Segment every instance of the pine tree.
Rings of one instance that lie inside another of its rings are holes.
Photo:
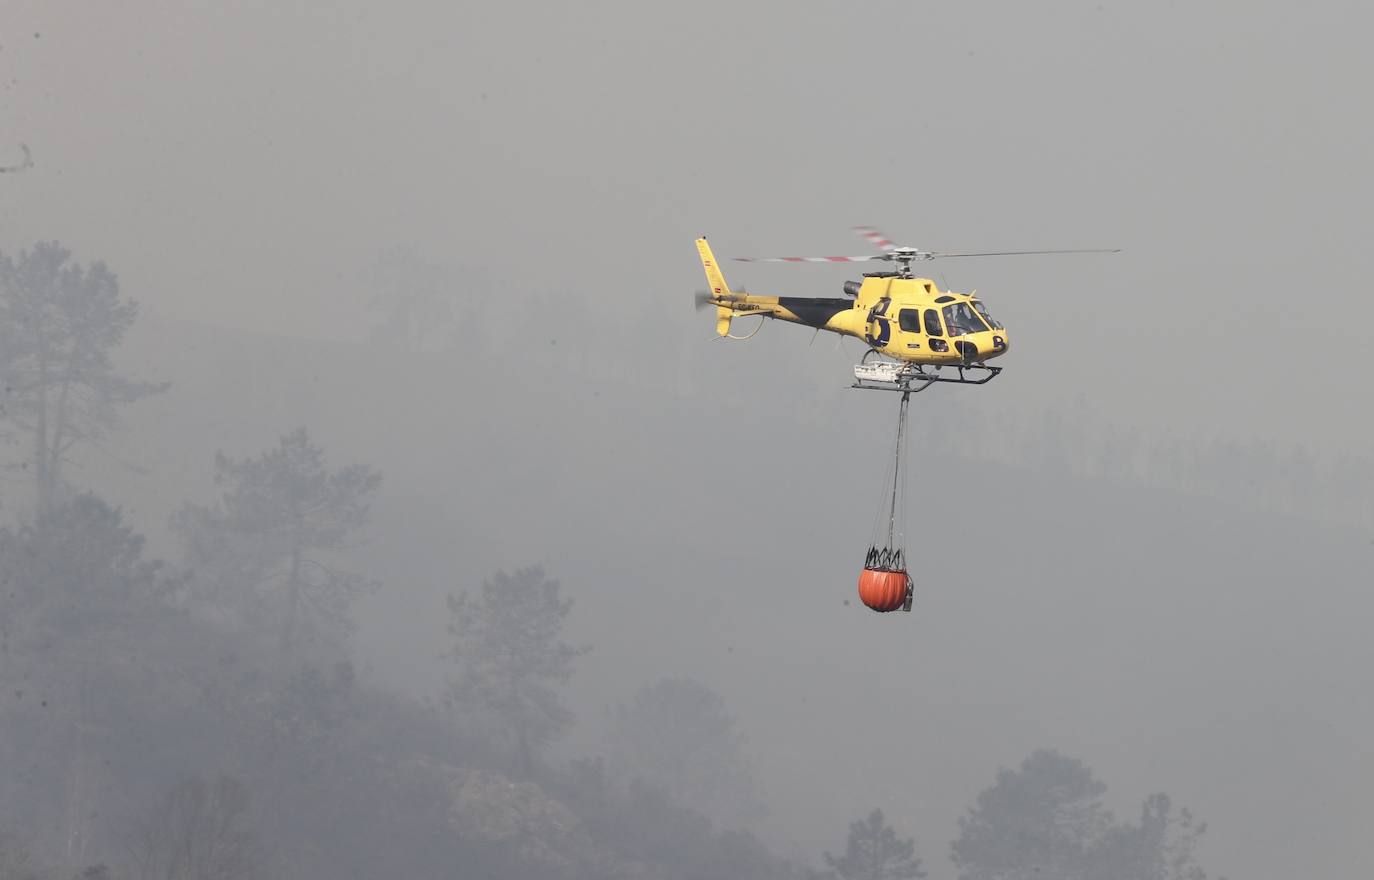
[[[518,569],[512,576],[501,572],[483,583],[481,593],[474,597],[465,592],[448,599],[451,620],[449,630],[455,641],[451,656],[458,665],[457,675],[450,680],[447,698],[460,715],[494,738],[511,743],[516,770],[528,775],[536,752],[552,742],[571,723],[572,717],[560,700],[557,688],[571,677],[573,660],[590,649],[572,647],[561,640],[563,624],[573,602],[560,598],[558,581],[547,578],[541,566]]]
[[[117,373],[110,358],[137,316],[137,303],[121,298],[117,278],[101,261],[84,266],[71,261],[71,252],[56,242],[41,242],[14,259],[0,253],[0,419],[17,429],[31,451],[19,467],[30,472],[39,516],[52,508],[64,486],[62,474],[70,452],[79,445],[97,445],[119,421],[119,407],[164,390],[166,386],[130,381]]]
[[[926,873],[921,866],[921,860],[915,857],[915,844],[912,838],[901,840],[887,823],[881,810],[875,808],[866,819],[851,823],[845,854],[837,859],[828,852],[824,854],[825,861],[834,875],[843,880],[907,880],[926,877]]]

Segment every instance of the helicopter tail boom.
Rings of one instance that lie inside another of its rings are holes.
[[[865,321],[850,299],[765,296],[750,295],[742,289],[737,292],[730,289],[705,237],[695,240],[710,289],[703,292],[699,303],[716,305],[717,317],[716,330],[719,336],[730,337],[731,320],[735,317],[772,318],[862,338]]]

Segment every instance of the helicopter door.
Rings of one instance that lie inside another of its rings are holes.
[[[940,318],[939,310],[934,309],[926,309],[924,313],[924,325],[927,336],[930,337],[928,342],[930,351],[938,353],[943,352],[948,352],[949,348],[948,343],[943,337],[944,333]]]
[[[922,313],[920,309],[900,309],[898,316],[898,326],[903,333],[911,335],[906,337],[905,349],[909,350],[922,348],[919,338],[923,331],[922,324]]]
[[[928,336],[937,337],[941,337],[944,335],[938,311],[934,309],[927,309],[924,313],[925,332]]]

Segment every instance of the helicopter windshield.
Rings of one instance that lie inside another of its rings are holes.
[[[957,336],[984,331],[988,329],[978,314],[966,303],[961,302],[946,306],[943,310],[946,325],[951,336]]]
[[[1003,325],[992,317],[984,305],[978,300],[971,301],[973,307],[978,313],[992,329],[1003,329]]]

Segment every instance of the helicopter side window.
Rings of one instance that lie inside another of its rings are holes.
[[[916,333],[921,333],[921,312],[917,309],[904,309],[899,312],[899,325],[901,330]]]
[[[925,331],[928,336],[939,337],[944,335],[940,322],[938,310],[932,309],[927,309],[924,313],[924,319]]]
[[[990,327],[995,330],[1003,329],[1003,325],[991,316],[984,304],[977,300],[972,300],[972,306]]]

